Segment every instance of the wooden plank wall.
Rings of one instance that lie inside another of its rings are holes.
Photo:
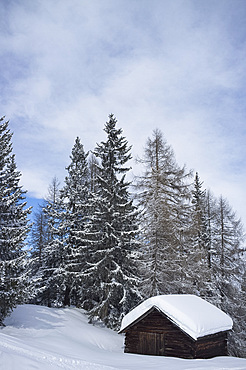
[[[227,336],[226,332],[204,337],[196,341],[183,332],[163,314],[154,308],[147,316],[143,318],[126,331],[125,342],[125,352],[129,353],[161,355],[185,358],[208,358],[220,355],[227,355]]]
[[[211,358],[217,356],[226,356],[228,355],[227,346],[227,332],[221,332],[219,333],[201,338],[196,342],[196,357],[199,358]]]

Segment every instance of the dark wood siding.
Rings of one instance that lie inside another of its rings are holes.
[[[161,333],[157,333],[147,332],[149,333],[143,332],[139,332],[139,337],[140,353],[144,353],[148,355],[164,355],[164,335]]]
[[[196,343],[196,357],[199,358],[211,358],[217,356],[225,356],[228,354],[227,351],[227,332],[222,332],[212,335],[203,337],[198,339]]]
[[[125,353],[132,353],[154,355],[161,355],[185,358],[208,358],[220,355],[227,355],[227,332],[220,333],[201,338],[196,341],[186,334],[179,328],[166,316],[154,308],[130,327],[125,330],[126,334],[125,339]]]

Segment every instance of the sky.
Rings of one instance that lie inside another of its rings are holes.
[[[246,208],[244,204],[246,184],[246,101],[246,1],[242,0],[34,0],[0,0],[0,88],[0,114],[10,121],[10,129],[14,132],[13,143],[18,169],[22,174],[21,182],[29,197],[43,198],[54,176],[63,182],[75,139],[78,135],[86,150],[93,150],[98,142],[105,140],[104,125],[110,113],[115,114],[124,135],[132,146],[132,155],[141,157],[147,138],[151,136],[154,129],[159,128],[174,151],[178,163],[198,172],[205,188],[210,190],[217,196],[224,195],[246,226]],[[133,172],[138,173],[137,165],[133,161]]]

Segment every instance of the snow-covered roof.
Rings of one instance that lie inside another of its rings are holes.
[[[151,308],[155,308],[163,313],[183,331],[196,340],[201,337],[223,331],[226,331],[232,329],[233,322],[229,316],[218,308],[197,296],[183,294],[185,295],[161,295],[150,298],[146,300],[136,307],[125,316],[122,321],[120,332],[127,328],[137,320],[147,313]]]

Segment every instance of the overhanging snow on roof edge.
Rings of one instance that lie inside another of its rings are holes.
[[[218,308],[199,297],[194,295],[185,295],[162,295],[153,297],[146,300],[136,307],[125,316],[122,321],[120,332],[130,326],[145,314],[153,307],[154,307],[161,311],[183,331],[196,340],[200,337],[217,333],[218,332],[231,330],[233,323],[230,317]]]

